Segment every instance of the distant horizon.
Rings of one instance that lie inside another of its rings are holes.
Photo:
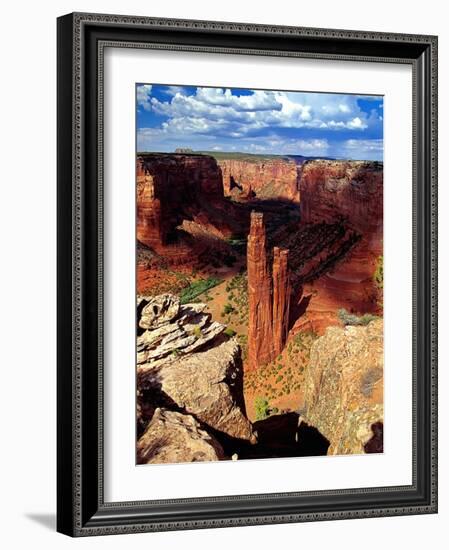
[[[227,154],[235,153],[259,155],[317,157],[339,160],[376,161],[383,162],[383,96],[376,96],[314,92],[298,92],[190,86],[180,86],[138,83],[136,87],[136,145],[138,151],[149,152],[173,153],[176,148],[190,149],[194,151]]]
[[[299,153],[289,153],[285,154],[273,153],[252,153],[245,151],[240,151],[236,150],[232,151],[224,150],[217,151],[209,150],[196,150],[192,149],[191,151],[183,152],[176,152],[176,150],[166,151],[156,150],[152,151],[148,150],[141,150],[136,151],[136,155],[149,154],[199,154],[222,155],[226,154],[233,155],[244,155],[258,157],[302,157],[306,159],[345,161],[364,162],[376,162],[383,163],[383,160],[342,157],[333,157],[325,155],[306,155]]]

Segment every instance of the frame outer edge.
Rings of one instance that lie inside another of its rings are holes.
[[[75,472],[73,453],[75,443],[74,424],[73,378],[75,370],[73,361],[72,346],[74,311],[73,279],[77,269],[73,256],[74,245],[73,236],[73,137],[67,130],[73,127],[72,109],[73,105],[73,67],[72,63],[73,39],[72,15],[66,15],[57,20],[57,187],[57,312],[58,316],[57,329],[57,448],[58,452],[57,463],[57,531],[69,535],[74,535],[73,512],[75,497],[73,489],[73,479]]]
[[[296,522],[367,517],[376,517],[436,512],[436,438],[436,344],[437,283],[436,276],[437,245],[436,240],[436,203],[437,197],[436,146],[437,76],[436,72],[437,38],[432,36],[303,28],[187,20],[165,19],[97,14],[75,13],[58,18],[58,204],[59,210],[58,223],[58,254],[58,456],[58,531],[73,536],[83,536],[155,531]],[[239,33],[290,34],[302,33],[305,37],[392,41],[428,45],[432,51],[431,84],[432,88],[431,139],[432,156],[430,173],[432,198],[428,214],[432,226],[431,285],[431,314],[432,338],[430,354],[432,381],[431,423],[432,427],[431,470],[431,503],[412,506],[295,514],[178,522],[119,524],[101,527],[82,525],[81,514],[81,305],[81,271],[82,261],[81,238],[81,145],[82,27],[88,23],[97,24],[122,25],[209,30]],[[60,157],[67,161],[67,127],[60,121],[68,119],[68,109],[73,129],[70,145],[70,177],[72,181],[71,192],[67,192],[68,169]],[[72,321],[70,336],[66,327],[60,327],[62,319],[67,316],[67,301],[62,294],[67,294],[68,279],[72,288],[70,308]],[[69,71],[72,97],[69,103],[59,97],[61,90],[67,91]],[[67,277],[67,250],[64,256],[64,246],[70,247],[70,265],[72,277]],[[61,487],[67,488],[69,479],[71,492],[61,495]],[[70,197],[70,216],[66,219],[61,213],[68,213],[67,201]],[[68,352],[62,344],[69,344],[70,362]],[[67,388],[67,382],[67,378],[71,383],[70,394]],[[65,471],[70,463],[70,472]],[[63,64],[70,65],[65,70]]]

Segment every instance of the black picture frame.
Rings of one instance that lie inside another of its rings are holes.
[[[79,536],[276,523],[429,513],[437,511],[437,37],[432,36],[321,29],[79,13],[62,16],[57,20],[58,38],[57,76],[58,84],[58,205],[58,384],[58,460],[57,531],[72,536]],[[102,462],[103,458],[102,297],[103,274],[102,267],[102,64],[103,46],[112,43],[121,47],[162,47],[166,49],[216,51],[257,55],[288,56],[411,64],[413,72],[413,314],[413,484],[408,486],[218,497],[156,501],[131,502],[105,503],[103,496]]]

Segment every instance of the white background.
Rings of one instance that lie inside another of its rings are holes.
[[[119,501],[317,490],[411,484],[411,357],[412,279],[412,188],[411,184],[412,126],[412,72],[410,66],[302,59],[171,52],[164,51],[108,48],[105,55],[105,157],[105,301],[105,374],[105,501]],[[135,176],[135,82],[169,82],[174,74],[178,84],[224,85],[266,89],[276,83],[278,89],[353,92],[384,96],[384,217],[385,237],[384,241],[385,393],[385,438],[383,454],[367,456],[316,457],[193,464],[135,466],[135,275],[135,189],[133,183]],[[199,75],[192,82],[192,74]]]
[[[207,19],[436,34],[440,34],[440,120],[449,120],[446,98],[449,94],[448,64],[449,40],[445,3],[414,1],[403,3],[380,0],[362,6],[359,0],[338,2],[323,0],[318,3],[299,3],[283,0],[267,4],[234,0],[211,2],[173,0],[169,3],[150,3],[146,1],[70,2],[63,0],[52,3],[15,2],[4,5],[2,13],[1,53],[2,57],[1,116],[2,143],[0,220],[1,250],[1,391],[2,447],[0,471],[1,481],[1,544],[7,548],[65,548],[75,546],[86,548],[139,548],[143,547],[196,549],[209,548],[279,547],[283,542],[293,547],[390,548],[398,544],[407,549],[442,548],[449,518],[449,443],[444,431],[449,411],[446,395],[448,390],[447,310],[449,306],[447,285],[440,284],[440,331],[442,335],[440,346],[440,424],[440,513],[436,516],[420,516],[242,528],[73,540],[54,533],[55,487],[55,328],[55,208],[56,204],[55,181],[55,104],[56,16],[75,10]],[[449,279],[447,247],[443,245],[449,230],[448,216],[444,215],[449,201],[445,171],[441,169],[440,202],[440,281]],[[441,168],[449,147],[449,129],[441,123],[440,138]]]

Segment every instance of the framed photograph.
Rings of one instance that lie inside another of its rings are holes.
[[[58,18],[58,532],[79,536],[429,513],[437,512],[437,37],[428,36],[76,13]]]

